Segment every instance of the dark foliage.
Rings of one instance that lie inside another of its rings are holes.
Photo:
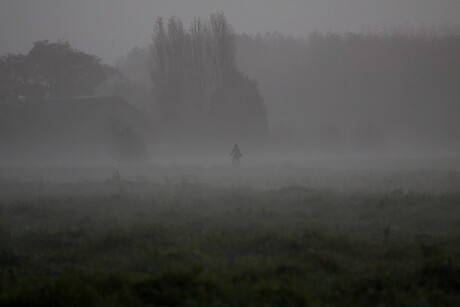
[[[267,113],[264,106],[264,101],[255,82],[239,71],[235,57],[236,53],[235,36],[223,13],[212,14],[208,21],[204,21],[198,18],[194,19],[189,30],[185,30],[181,20],[174,18],[169,19],[166,26],[160,17],[156,22],[154,32],[152,36],[153,42],[150,48],[152,60],[150,73],[158,107],[158,114],[164,134],[180,138],[184,136],[201,139],[209,137],[228,139],[260,139],[264,137],[267,131]]]
[[[59,41],[54,43],[47,41],[36,41],[31,51],[26,55],[18,55],[10,54],[0,58],[0,100],[5,101],[17,100],[21,96],[25,99],[32,101],[38,101],[43,100],[45,96],[56,97],[77,96],[94,95],[99,85],[110,76],[120,73],[112,67],[101,63],[101,59],[97,57],[75,49],[66,41]]]

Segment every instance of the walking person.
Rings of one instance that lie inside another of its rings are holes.
[[[231,156],[233,157],[232,162],[232,166],[235,167],[239,167],[240,165],[240,159],[242,155],[242,154],[237,144],[235,144],[233,149],[229,156]]]

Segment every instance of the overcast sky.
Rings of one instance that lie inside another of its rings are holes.
[[[453,24],[460,22],[460,0],[270,0],[0,0],[0,54],[7,52],[28,52],[34,41],[46,39],[52,40],[67,39],[74,47],[103,57],[107,63],[111,63],[137,45],[148,46],[153,26],[153,21],[158,15],[167,17],[174,15],[182,18],[187,22],[195,15],[206,17],[212,12],[223,10],[236,31],[250,33],[276,31],[297,36],[305,36],[313,30],[330,31],[361,31],[369,25],[390,26],[404,25],[417,26],[422,24],[442,26],[448,23]]]

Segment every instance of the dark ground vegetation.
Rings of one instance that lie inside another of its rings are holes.
[[[163,184],[119,182],[112,181],[104,183],[114,193],[87,195],[71,193],[67,196],[40,196],[33,199],[3,199],[0,204],[0,305],[11,306],[260,306],[458,306],[460,302],[460,193],[414,193],[397,190],[390,192],[340,192],[294,185],[268,190],[259,190],[243,186],[223,187],[187,182]],[[140,193],[140,187],[149,192]]]

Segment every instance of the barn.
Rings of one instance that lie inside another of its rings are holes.
[[[0,165],[19,164],[42,164],[46,165],[73,164],[105,164],[147,158],[148,146],[154,128],[151,119],[121,98],[113,96],[99,96],[97,97],[73,97],[53,99],[35,103],[31,102],[14,102],[0,104]]]

